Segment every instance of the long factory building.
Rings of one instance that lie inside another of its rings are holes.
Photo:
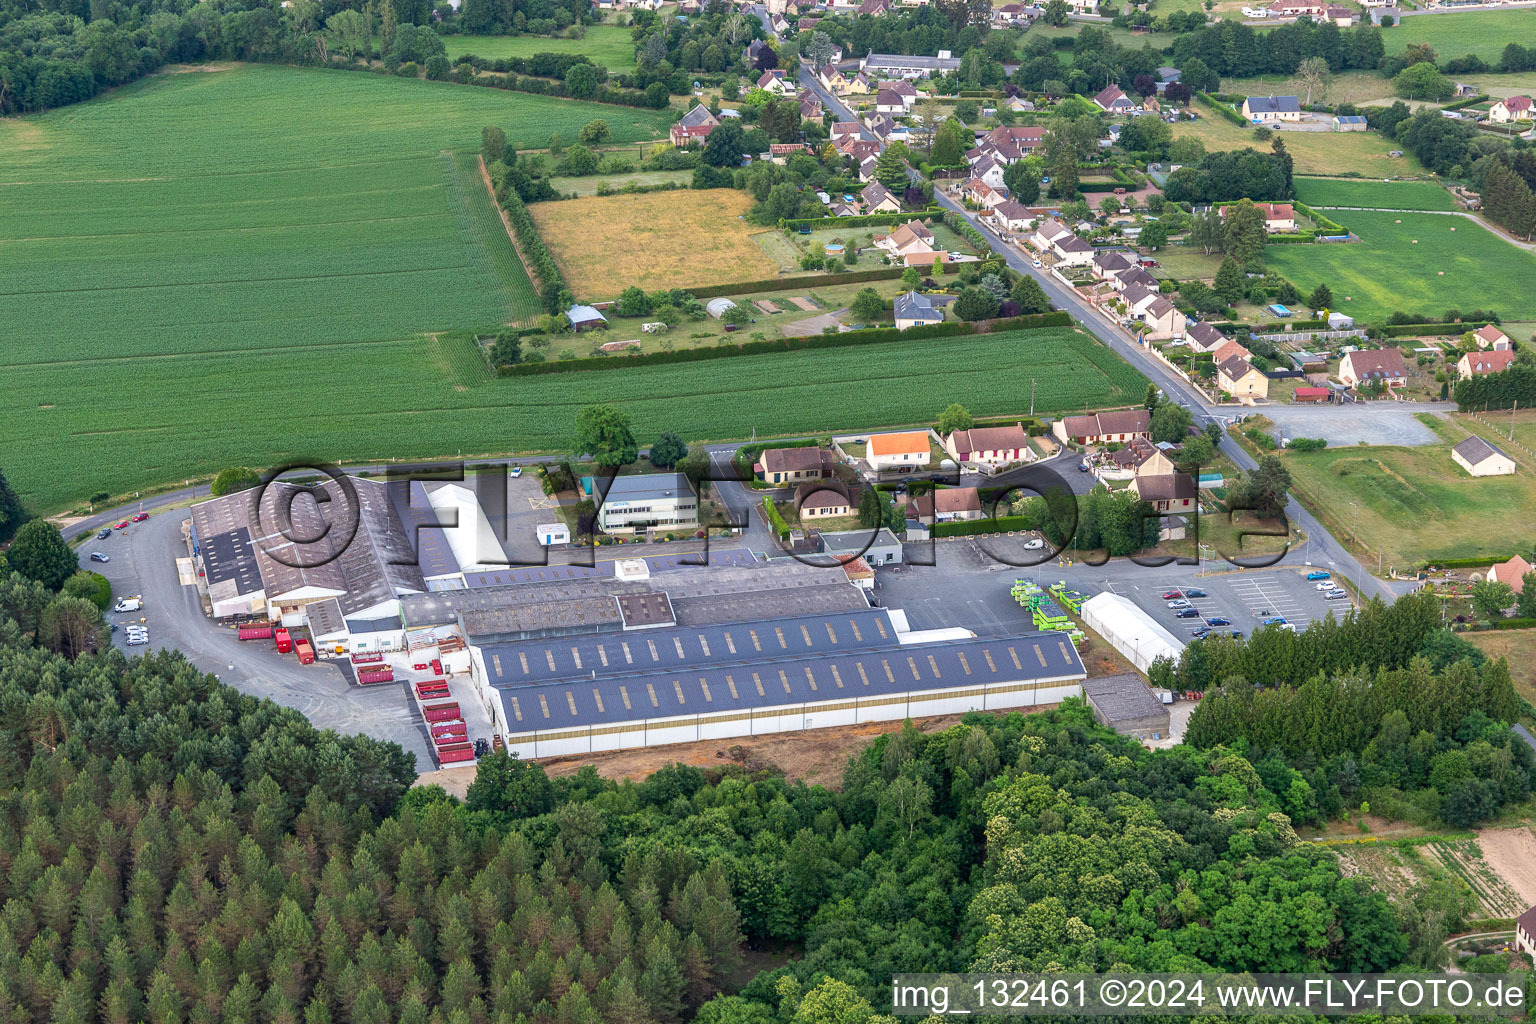
[[[999,638],[977,638],[960,630],[913,632],[897,627],[905,618],[879,607],[836,612],[734,623],[544,638],[474,646],[472,671],[493,722],[511,751],[522,757],[545,757],[959,713],[1033,707],[1080,695],[1086,670],[1066,633],[1042,632]]]

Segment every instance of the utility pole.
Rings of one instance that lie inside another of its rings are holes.
[[[1509,440],[1513,443],[1513,438],[1515,423],[1515,414],[1518,408],[1518,399],[1515,399],[1512,407],[1511,416],[1511,425],[1510,429]]]
[[[1033,417],[1035,409],[1035,385],[1036,381],[1032,377],[1031,384],[1030,417]]]

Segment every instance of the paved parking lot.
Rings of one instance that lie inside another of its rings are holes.
[[[1302,631],[1315,619],[1335,612],[1340,616],[1351,607],[1350,599],[1327,601],[1305,577],[1306,568],[1225,573],[1202,577],[1162,576],[1150,571],[1145,579],[1128,579],[1110,588],[1132,600],[1179,639],[1187,639],[1206,626],[1209,618],[1226,618],[1231,624],[1215,627],[1220,630],[1238,630],[1249,636],[1267,618],[1279,616]],[[1176,590],[1199,612],[1198,617],[1180,618],[1167,605]],[[1189,596],[1190,588],[1204,592],[1204,596]]]

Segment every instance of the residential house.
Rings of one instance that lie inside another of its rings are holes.
[[[937,522],[964,521],[983,519],[984,515],[978,490],[973,487],[945,487],[913,497],[912,504],[918,521],[924,525],[931,525]]]
[[[876,237],[873,244],[897,256],[903,256],[910,252],[933,251],[933,233],[918,220],[913,220],[898,227],[888,235]]]
[[[1155,78],[1156,94],[1163,95],[1169,85],[1180,82],[1182,73],[1180,69],[1169,66],[1161,66],[1156,69]]]
[[[1485,349],[1490,348],[1495,351],[1509,350],[1513,346],[1510,338],[1496,326],[1489,324],[1474,332],[1474,338],[1479,347]]]
[[[853,512],[852,503],[846,487],[835,481],[808,481],[797,485],[794,498],[795,506],[802,524],[808,520],[849,517]]]
[[[1186,329],[1186,344],[1192,349],[1199,352],[1207,352],[1213,350],[1228,340],[1223,334],[1211,325],[1201,320],[1188,325]]]
[[[1107,113],[1116,114],[1127,114],[1134,110],[1136,105],[1126,94],[1115,85],[1110,85],[1093,98],[1093,102]]]
[[[910,291],[897,296],[894,300],[893,305],[895,326],[899,331],[913,327],[943,322],[944,318],[942,310],[936,307],[926,295],[915,291]]]
[[[589,305],[578,305],[571,306],[565,313],[573,331],[579,333],[588,330],[606,328],[607,320],[600,311]]]
[[[910,79],[900,78],[880,82],[877,90],[892,92],[901,97],[906,113],[910,113],[912,107],[919,98],[917,90]]]
[[[1245,99],[1242,108],[1243,117],[1253,123],[1278,122],[1293,122],[1301,120],[1301,108],[1298,98],[1294,96],[1250,96]]]
[[[1332,118],[1332,129],[1337,132],[1362,132],[1367,130],[1368,126],[1367,120],[1364,116],[1356,115],[1339,115]]]
[[[764,40],[756,39],[752,39],[744,48],[742,56],[745,63],[749,65],[753,65],[763,51],[772,49]]]
[[[971,168],[971,177],[982,180],[996,189],[1005,189],[1005,166],[990,156],[984,156]]]
[[[698,502],[687,477],[680,473],[654,473],[615,477],[601,497],[597,520],[599,528],[606,533],[625,532],[665,526],[696,526],[698,522]]]
[[[1154,96],[1147,96],[1142,101],[1142,109],[1147,113],[1160,115],[1163,109],[1160,101]]]
[[[1035,112],[1035,105],[1032,101],[1020,96],[1016,96],[1006,100],[1005,104],[1008,109],[1016,113]]]
[[[1099,480],[1106,482],[1131,479],[1138,475],[1145,474],[1151,476],[1166,475],[1175,472],[1175,467],[1167,455],[1148,440],[1141,438],[1134,438],[1109,455],[1107,460],[1096,468],[1095,473]]]
[[[1505,583],[1518,593],[1522,589],[1525,576],[1533,571],[1533,566],[1518,554],[1507,561],[1492,566],[1488,571],[1486,577],[1488,581]]]
[[[1294,18],[1304,16],[1309,16],[1316,20],[1322,20],[1327,14],[1327,5],[1319,3],[1311,3],[1304,0],[1278,0],[1267,7],[1267,16],[1274,18]]]
[[[887,89],[881,89],[877,94],[875,108],[877,113],[898,116],[905,115],[907,108],[905,102],[899,94]]]
[[[1139,266],[1133,266],[1116,274],[1112,279],[1112,285],[1118,291],[1123,291],[1133,287],[1141,287],[1149,290],[1156,291],[1160,289],[1160,282],[1151,274]]]
[[[793,93],[797,90],[794,82],[783,69],[775,68],[764,71],[756,83],[756,87],[776,96],[785,96]]]
[[[1090,265],[1095,251],[1091,244],[1079,238],[1073,233],[1052,242],[1051,250],[1060,265]]]
[[[871,435],[867,442],[865,460],[876,472],[890,470],[901,472],[909,472],[926,469],[931,455],[929,434],[926,430],[877,434]]]
[[[1096,13],[1098,4],[1098,0],[1067,0],[1068,5],[1071,9],[1071,13],[1079,15],[1091,15]]]
[[[1233,358],[1250,358],[1251,354],[1244,346],[1233,340],[1225,339],[1213,348],[1208,350],[1212,357],[1214,363],[1218,365]]]
[[[993,8],[991,14],[991,20],[994,28],[1004,28],[1032,20],[1031,9],[1020,3],[1012,3]]]
[[[1268,378],[1243,357],[1235,356],[1217,365],[1217,380],[1219,389],[1244,404],[1253,404],[1260,399],[1267,399]]]
[[[1372,26],[1395,25],[1402,24],[1402,10],[1393,3],[1385,3],[1381,0],[1359,0],[1368,10]]]
[[[901,202],[883,185],[877,181],[869,183],[859,194],[866,214],[883,213],[899,213],[901,209]]]
[[[1179,513],[1195,511],[1198,491],[1195,479],[1187,473],[1174,473],[1163,475],[1138,474],[1131,484],[1139,499],[1150,504],[1158,513]]]
[[[878,17],[888,12],[889,8],[888,0],[863,0],[856,9],[856,13],[863,16]]]
[[[1052,245],[1057,239],[1073,235],[1073,231],[1060,221],[1054,218],[1044,218],[1036,225],[1034,233],[1029,240],[1034,247],[1042,252],[1049,251]]]
[[[836,95],[845,95],[848,89],[848,80],[836,66],[829,63],[817,69],[816,76],[824,88]]]
[[[1008,200],[994,207],[994,214],[1000,227],[1011,233],[1017,233],[1025,231],[1033,220],[1034,216],[1027,207],[1013,200]]]
[[[1081,445],[1094,445],[1115,442],[1127,442],[1137,437],[1148,438],[1150,430],[1150,413],[1144,409],[1131,410],[1063,417],[1052,424],[1053,434],[1064,443],[1075,443]]]
[[[755,473],[763,482],[771,484],[787,484],[826,478],[831,474],[833,462],[830,452],[815,446],[765,449],[753,467]]]
[[[698,104],[671,126],[670,137],[674,147],[682,148],[703,142],[719,121],[704,105]]]
[[[1516,465],[1510,457],[1494,446],[1480,437],[1474,435],[1467,438],[1453,447],[1451,451],[1452,459],[1473,477],[1480,477],[1515,474]]]
[[[839,121],[833,123],[828,130],[828,137],[830,142],[841,151],[841,147],[847,143],[863,138],[865,134],[864,126],[859,121]]]
[[[1532,959],[1533,964],[1536,964],[1536,907],[1531,907],[1524,912],[1516,919],[1515,928],[1515,945],[1517,952]]]
[[[1027,434],[1020,423],[1008,426],[982,427],[954,431],[945,440],[945,448],[952,459],[962,466],[970,465],[994,468],[1015,463],[1032,461],[1035,455],[1028,445]]]
[[[1183,335],[1187,319],[1184,313],[1168,298],[1159,294],[1141,313],[1141,319],[1148,329],[1143,336],[1149,340],[1179,339]]]
[[[1501,372],[1508,369],[1514,360],[1515,353],[1509,349],[1492,351],[1463,354],[1456,364],[1459,379],[1465,379],[1475,376]]]
[[[973,163],[987,155],[1006,165],[1027,156],[1043,144],[1046,129],[1038,126],[1000,126],[978,136],[976,147],[967,152],[967,159]]]
[[[789,30],[790,25],[787,19],[781,13],[777,13],[771,16],[770,24],[770,28],[775,35],[781,35]]]
[[[1406,367],[1400,351],[1394,348],[1375,350],[1357,350],[1345,354],[1341,360],[1338,377],[1341,382],[1355,389],[1368,382],[1379,381],[1389,388],[1406,386]]]
[[[1532,118],[1532,98],[1525,96],[1515,96],[1501,99],[1493,103],[1489,109],[1488,120],[1493,123],[1507,123],[1519,120],[1528,120]]]
[[[962,189],[965,198],[970,201],[986,209],[993,209],[1008,199],[1006,189],[996,188],[979,178],[972,178],[967,180]]]
[[[1124,252],[1108,250],[1100,250],[1093,258],[1093,268],[1096,275],[1101,278],[1111,278],[1132,268],[1133,264]]]
[[[822,103],[813,96],[803,96],[800,100],[800,110],[802,122],[807,122],[819,125],[823,123],[824,113]]]
[[[1140,316],[1152,305],[1155,300],[1162,297],[1158,290],[1138,285],[1133,285],[1122,290],[1119,295],[1119,300],[1124,303],[1131,315]]]
[[[784,165],[790,156],[798,154],[809,154],[810,150],[808,145],[804,143],[771,143],[769,149],[770,161],[776,164]]]
[[[859,70],[867,75],[885,78],[906,78],[914,80],[931,76],[936,73],[957,71],[961,64],[961,60],[952,56],[950,50],[939,50],[936,56],[931,56],[869,53],[859,61]]]
[[[1326,9],[1322,20],[1341,28],[1347,28],[1352,26],[1358,16],[1354,9],[1338,5],[1330,5]]]
[[[1280,204],[1264,202],[1256,202],[1252,205],[1264,216],[1266,233],[1282,233],[1295,232],[1297,228],[1294,207],[1290,204]],[[1231,204],[1218,207],[1220,217],[1224,218],[1231,208]]]

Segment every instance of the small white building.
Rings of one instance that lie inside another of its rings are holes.
[[[1454,446],[1451,451],[1452,459],[1473,477],[1482,477],[1514,474],[1517,468],[1513,460],[1500,450],[1483,439],[1474,435]]]
[[[554,523],[552,524],[538,524],[535,529],[537,539],[539,544],[546,547],[570,544],[570,530],[564,523]]]

